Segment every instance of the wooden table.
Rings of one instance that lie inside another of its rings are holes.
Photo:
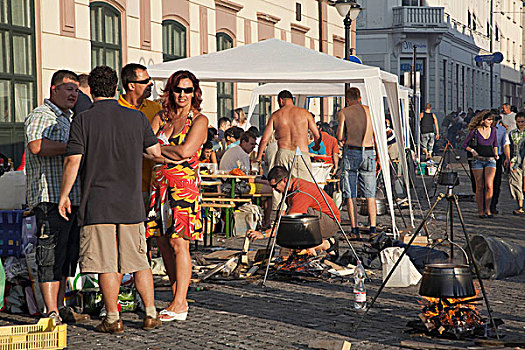
[[[209,180],[231,180],[232,184],[229,199],[230,203],[237,202],[242,202],[247,201],[244,199],[235,199],[235,185],[237,180],[241,180],[254,181],[259,175],[244,175],[218,174],[201,174],[201,178]],[[226,237],[231,237],[233,234],[233,228],[231,224],[233,219],[233,208],[230,206],[224,207],[225,211],[225,229]],[[206,207],[205,215],[208,215]],[[210,201],[210,198],[206,199]]]
[[[210,174],[204,175],[200,174],[202,178],[211,179],[222,179],[226,180],[230,179],[232,181],[232,185],[230,194],[230,198],[235,198],[235,184],[237,180],[246,180],[251,181],[249,180],[254,180],[258,177],[260,177],[260,175],[243,175],[219,174]]]

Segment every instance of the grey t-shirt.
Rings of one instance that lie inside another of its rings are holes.
[[[509,126],[507,131],[511,132],[510,131],[517,128],[516,122],[515,119],[516,113],[514,112],[509,112],[511,113],[507,114],[502,113],[501,115],[502,119],[502,123]]]

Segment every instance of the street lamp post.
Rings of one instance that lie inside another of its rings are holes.
[[[361,11],[360,5],[354,0],[337,0],[334,4],[338,12],[344,19],[343,21],[345,29],[345,60],[349,60],[351,55],[353,54],[350,41],[351,37],[351,26],[352,22],[356,19]],[[349,85],[348,82],[345,86],[345,91],[348,89]]]

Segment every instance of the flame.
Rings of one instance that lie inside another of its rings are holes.
[[[311,261],[317,257],[307,250],[303,250],[299,252],[293,252],[288,258],[284,260],[280,263],[276,265],[276,270],[289,271],[295,271],[299,272],[304,271],[308,269]]]
[[[445,332],[456,334],[474,330],[479,327],[483,326],[484,321],[477,308],[477,302],[480,301],[478,289],[476,296],[462,299],[454,298],[439,298],[425,297],[419,302],[423,307],[420,316],[429,331],[435,330],[441,334]]]

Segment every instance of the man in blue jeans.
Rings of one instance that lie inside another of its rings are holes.
[[[375,199],[376,191],[376,184],[375,141],[370,114],[369,107],[361,104],[361,98],[359,89],[354,87],[347,89],[345,95],[347,106],[337,113],[339,126],[337,132],[337,138],[340,142],[344,140],[341,185],[343,197],[347,198],[347,206],[352,228],[353,238],[360,239],[357,217],[357,208],[356,199],[358,190],[357,187],[358,181],[362,192],[367,201],[370,224],[370,234],[376,234],[376,203]]]

